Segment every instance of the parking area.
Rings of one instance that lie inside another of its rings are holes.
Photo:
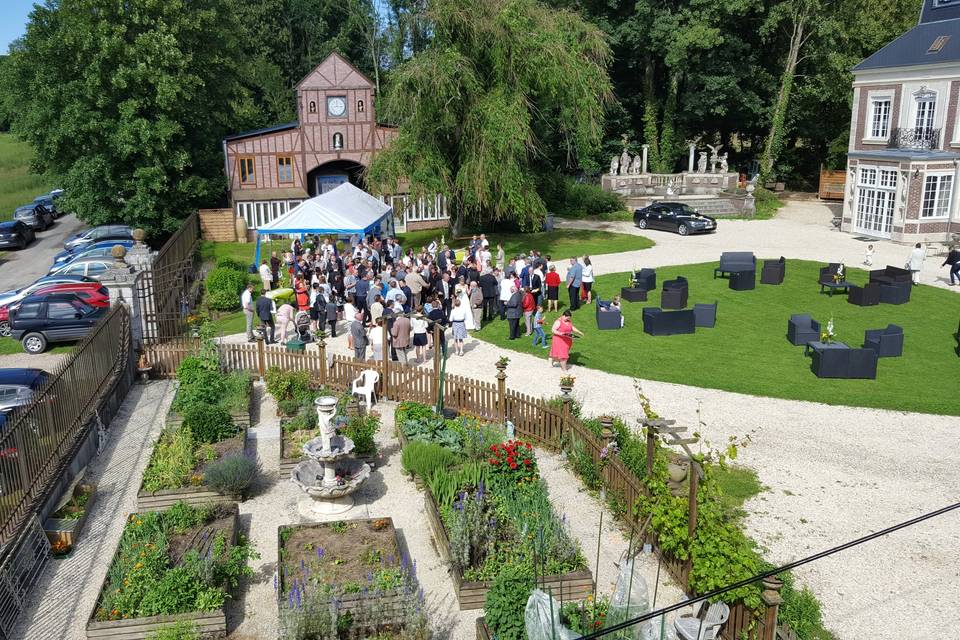
[[[38,278],[47,274],[56,254],[63,250],[63,242],[70,235],[87,226],[73,215],[66,215],[59,218],[48,231],[38,232],[36,241],[24,250],[9,250],[5,251],[0,264],[0,292],[18,288],[34,282]]]

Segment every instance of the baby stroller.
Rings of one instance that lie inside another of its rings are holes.
[[[304,311],[298,311],[294,318],[294,325],[297,332],[297,336],[299,341],[306,343],[312,342],[313,340],[310,330],[311,319],[308,313]]]

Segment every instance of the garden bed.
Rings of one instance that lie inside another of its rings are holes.
[[[450,571],[454,584],[454,588],[461,610],[476,610],[484,608],[486,596],[494,581],[465,581],[462,574],[452,561],[450,550],[450,541],[436,502],[428,488],[425,495],[425,510],[436,548],[442,559],[450,565]],[[539,588],[553,593],[555,597],[564,601],[581,600],[592,594],[594,589],[592,572],[587,568],[556,575],[539,576],[537,583]]]
[[[239,429],[248,429],[252,424],[253,400],[253,381],[251,377],[248,381],[248,390],[246,402],[246,406],[242,408],[238,407],[227,407],[232,423]],[[173,409],[177,401],[175,401],[168,412],[166,419],[166,424],[171,427],[178,428],[182,425],[183,420],[183,416]]]
[[[44,531],[51,545],[51,552],[55,557],[66,555],[73,549],[84,526],[92,506],[95,486],[87,484],[78,484],[73,489],[70,499],[44,522]]]
[[[236,435],[212,444],[195,443],[190,435],[177,428],[168,427],[161,436],[155,448],[137,496],[137,511],[163,510],[181,501],[193,505],[222,502],[226,499],[242,499],[242,495],[221,493],[204,483],[205,470],[225,458],[244,456],[247,428],[243,427]],[[180,487],[168,487],[178,476],[182,482]],[[150,490],[151,485],[159,485],[164,487]],[[186,465],[193,462],[188,471]]]
[[[405,637],[417,637],[415,632],[425,630],[427,623],[422,593],[418,591],[412,562],[404,557],[392,518],[378,518],[278,527],[278,569],[276,586],[281,632],[299,637],[326,638],[330,629],[335,628],[344,637],[399,637],[389,634],[405,630]]]
[[[226,637],[226,624],[224,606],[229,590],[237,586],[239,577],[253,574],[246,562],[257,555],[245,544],[238,544],[236,539],[238,510],[235,504],[220,504],[197,507],[180,504],[166,511],[132,514],[129,518],[99,594],[96,606],[86,626],[86,638],[110,638],[114,640],[141,640],[153,632],[181,621],[193,621],[204,638]]]

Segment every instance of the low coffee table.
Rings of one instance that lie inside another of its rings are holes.
[[[846,343],[840,342],[825,343],[820,341],[812,341],[805,344],[804,355],[809,355],[811,350],[816,351],[824,351],[830,349],[849,349],[850,347]]]
[[[847,293],[849,293],[849,288],[855,284],[845,280],[844,281],[827,283],[821,282],[820,285],[820,293],[824,293],[824,288],[828,288],[828,292],[831,298],[835,290],[842,290]]]

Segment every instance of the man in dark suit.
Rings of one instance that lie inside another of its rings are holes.
[[[255,306],[257,315],[261,323],[261,330],[263,337],[267,344],[272,344],[276,342],[275,335],[275,325],[273,315],[273,301],[265,295],[262,294],[257,300]],[[266,328],[269,327],[269,335]]]
[[[479,279],[479,284],[483,297],[483,304],[482,321],[486,322],[493,319],[497,313],[497,298],[499,291],[499,284],[494,271],[485,272]]]
[[[442,304],[445,317],[449,317],[452,305],[452,301],[454,290],[453,283],[450,281],[448,272],[443,272],[436,292],[442,296]]]
[[[522,312],[521,306],[522,302],[522,295],[515,286],[511,288],[511,296],[506,303],[506,317],[509,324],[509,340],[513,340],[519,338],[519,322]]]

